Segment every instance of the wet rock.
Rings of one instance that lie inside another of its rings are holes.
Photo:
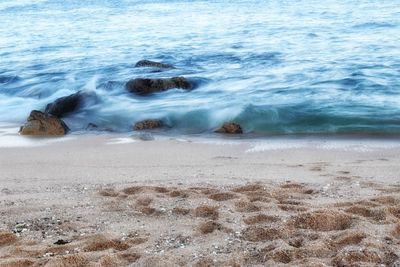
[[[99,129],[98,125],[97,125],[93,123],[88,123],[86,127],[86,130],[91,131],[95,131]]]
[[[155,119],[147,119],[149,120],[144,120],[136,123],[134,126],[134,130],[142,130],[151,129],[162,128],[163,126],[163,124],[161,120]]]
[[[27,122],[21,127],[20,132],[21,135],[42,136],[61,136],[66,134],[69,130],[66,124],[60,119],[54,116],[48,114],[42,113],[44,112],[33,110],[27,119]]]
[[[79,92],[63,97],[57,99],[53,102],[48,104],[45,109],[45,113],[58,117],[62,117],[81,108],[83,105],[87,103],[89,99],[93,100],[97,99],[94,93],[91,93],[80,91]]]
[[[152,134],[148,133],[141,133],[136,137],[140,140],[145,141],[151,141],[155,140],[154,136]]]
[[[240,125],[236,123],[231,122],[227,122],[223,124],[223,126],[215,131],[217,133],[234,134],[242,134],[243,132],[243,131]]]
[[[108,127],[103,127],[99,126],[96,124],[92,123],[88,123],[85,129],[87,131],[94,131],[101,132],[99,131],[106,132],[115,132],[115,129]]]
[[[58,117],[60,117],[64,116],[64,115],[74,111],[79,107],[82,102],[82,96],[81,92],[77,92],[77,93],[67,96],[56,99],[54,102],[48,104],[45,109],[45,113]]]
[[[183,77],[172,77],[174,78],[162,79],[157,79],[139,78],[128,81],[126,85],[126,89],[130,92],[135,93],[141,95],[146,95],[158,92],[166,91],[167,90],[177,88],[184,89],[188,90],[193,88],[193,85],[189,81],[189,80]]]
[[[135,67],[150,67],[164,69],[169,69],[174,68],[174,66],[170,64],[167,64],[153,61],[147,60],[141,60],[136,63]]]

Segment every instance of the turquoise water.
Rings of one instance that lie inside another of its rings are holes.
[[[400,1],[225,1],[80,1],[76,0],[62,1],[16,1],[2,0],[0,7],[0,124],[22,124],[32,109],[44,109],[45,105],[55,99],[82,90],[94,92],[100,100],[68,116],[65,121],[73,131],[85,130],[87,123],[95,123],[101,127],[123,132],[130,131],[133,123],[146,118],[161,118],[176,131],[183,133],[208,133],[226,121],[235,121],[241,124],[247,133],[272,134],[400,134]],[[191,91],[173,90],[146,97],[126,93],[123,85],[130,79],[140,77],[167,77],[184,76],[196,82],[197,88]],[[135,63],[142,59],[150,59],[175,65],[176,69],[159,72],[149,68],[134,68]]]

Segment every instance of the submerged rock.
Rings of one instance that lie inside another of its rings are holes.
[[[164,69],[169,69],[174,68],[174,66],[170,64],[167,64],[153,61],[147,60],[141,60],[136,63],[135,67],[150,67]]]
[[[68,113],[75,111],[81,104],[83,100],[82,97],[83,99],[81,92],[78,92],[71,95],[63,97],[57,99],[53,102],[48,104],[45,109],[45,113],[58,117],[61,117]]]
[[[186,90],[192,89],[193,85],[189,81],[189,80],[183,77],[172,77],[174,78],[162,79],[157,79],[139,78],[128,81],[126,85],[126,89],[130,92],[135,93],[141,95],[147,95],[153,93],[165,91],[171,89],[177,88],[184,89],[188,89]]]
[[[48,114],[42,113],[44,112],[33,110],[27,119],[27,122],[21,127],[20,132],[21,135],[44,136],[61,136],[66,134],[69,130],[66,124],[60,119],[54,116]]]
[[[115,132],[115,129],[109,127],[99,126],[96,124],[92,123],[88,123],[85,129],[86,131],[90,131],[105,132]]]
[[[223,126],[215,131],[217,133],[235,134],[242,134],[243,132],[243,131],[240,125],[236,123],[231,122],[227,122],[223,124]]]
[[[91,93],[80,91],[79,92],[63,97],[57,99],[53,102],[48,104],[45,109],[45,113],[58,117],[62,117],[81,108],[89,99],[95,99],[96,97],[94,93]]]
[[[133,138],[143,141],[151,141],[155,140],[154,136],[150,133],[146,132],[141,132],[138,134],[133,136]]]
[[[135,129],[133,130],[139,130],[154,129],[163,127],[163,124],[161,120],[155,119],[150,119],[142,121],[136,123],[133,128]]]
[[[88,123],[86,127],[86,130],[91,131],[95,131],[99,129],[98,125],[97,125],[93,123]]]

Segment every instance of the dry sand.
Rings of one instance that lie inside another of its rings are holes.
[[[0,266],[253,266],[378,266],[400,266],[400,145],[398,141],[312,140],[306,139],[251,141],[208,139],[142,141],[118,136],[85,136],[70,140],[32,147],[0,147]]]

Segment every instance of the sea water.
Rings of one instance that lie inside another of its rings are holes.
[[[89,91],[97,95],[98,101],[68,115],[64,120],[73,131],[83,131],[89,123],[97,124],[99,128],[122,132],[131,131],[134,123],[143,119],[160,118],[175,131],[182,133],[210,133],[226,121],[234,121],[242,125],[245,132],[264,135],[299,134],[400,134],[400,1],[340,0],[317,1],[309,0],[290,1],[226,0],[222,1],[90,0],[86,1],[76,0],[1,0],[0,5],[0,125],[22,125],[32,109],[43,110],[47,103],[81,90]],[[189,91],[176,89],[147,96],[138,96],[125,91],[125,82],[136,77],[165,78],[184,75],[196,84],[196,89]],[[172,64],[176,68],[162,71],[151,68],[135,68],[135,62],[146,59]]]

